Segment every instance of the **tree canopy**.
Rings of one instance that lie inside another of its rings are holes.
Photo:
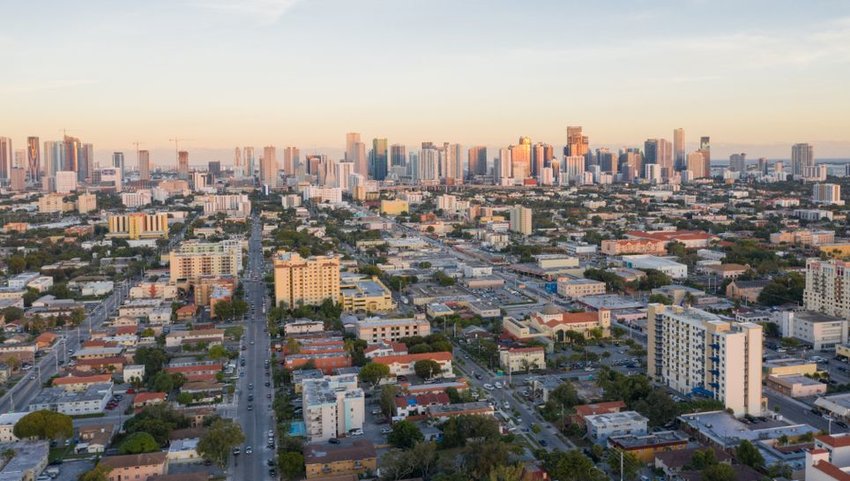
[[[60,413],[48,410],[38,410],[30,413],[21,418],[15,425],[13,429],[14,435],[20,439],[33,438],[44,440],[68,439],[73,437],[73,423],[71,417]]]
[[[240,426],[231,420],[227,419],[218,419],[211,424],[198,443],[197,450],[204,458],[211,461],[220,467],[226,467],[232,448],[243,443],[245,439],[245,437]]]
[[[135,454],[153,452],[159,450],[159,446],[153,436],[145,432],[136,432],[127,437],[121,444],[119,450],[121,454]]]

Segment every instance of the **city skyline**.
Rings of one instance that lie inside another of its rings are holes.
[[[170,146],[169,137],[193,139],[180,145],[191,153],[190,163],[218,160],[230,166],[234,145],[291,145],[341,158],[346,131],[362,132],[364,144],[375,138],[387,138],[390,143],[413,146],[427,140],[496,149],[523,137],[563,146],[565,125],[583,125],[593,147],[640,146],[648,138],[672,139],[672,129],[683,126],[691,139],[710,134],[715,160],[743,150],[751,157],[789,158],[791,145],[804,141],[815,145],[818,158],[850,158],[849,122],[841,107],[850,103],[843,81],[850,73],[850,6],[831,1],[800,2],[691,2],[649,1],[637,5],[616,1],[617,8],[568,2],[416,2],[256,0],[237,2],[169,2],[161,8],[109,2],[46,2],[47,16],[21,5],[8,7],[17,21],[0,34],[0,42],[8,51],[7,68],[19,73],[0,82],[0,99],[15,116],[5,120],[0,133],[20,145],[31,135],[47,141],[61,139],[62,131],[96,145],[96,160],[105,165],[113,151],[124,151],[133,164],[132,143],[139,139],[157,161]],[[83,54],[56,57],[55,46]],[[562,27],[566,18],[581,18],[567,29]],[[537,25],[527,29],[514,29],[516,24]]]

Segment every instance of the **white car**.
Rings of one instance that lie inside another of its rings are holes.
[[[373,409],[371,412],[371,414],[376,415],[378,415],[382,413],[382,410],[378,408],[379,409]]]
[[[503,404],[503,408],[506,409],[510,409],[510,403],[508,401],[504,401]]]
[[[349,433],[350,436],[362,436],[364,433],[362,429],[360,428],[357,428],[350,430]]]
[[[392,428],[388,427],[383,427],[380,432],[382,433],[380,434],[388,434],[392,432]]]
[[[502,383],[498,381],[496,382],[495,383],[495,387],[498,389],[502,389],[503,387]]]
[[[494,388],[494,386],[490,384],[484,384],[483,388],[489,391],[492,391]]]

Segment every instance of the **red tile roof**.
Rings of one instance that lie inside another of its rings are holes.
[[[605,402],[575,406],[576,415],[583,417],[590,415],[610,413],[615,413],[626,407],[625,403],[622,401],[614,401],[612,402]]]
[[[428,352],[426,353],[409,354],[403,355],[380,356],[373,359],[373,362],[383,364],[406,363],[414,363],[421,360],[433,360],[439,362],[451,361],[453,357],[451,352]]]
[[[53,379],[52,385],[56,386],[79,384],[87,383],[85,384],[109,383],[112,379],[111,374],[95,374],[97,375],[71,376],[60,377]]]

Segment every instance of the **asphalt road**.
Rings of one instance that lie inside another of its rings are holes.
[[[67,362],[70,357],[70,351],[76,351],[85,340],[90,336],[90,332],[99,328],[109,316],[115,312],[128,294],[131,282],[136,283],[138,279],[118,284],[112,294],[106,298],[92,310],[78,328],[55,331],[60,338],[52,347],[45,351],[45,355],[37,359],[33,366],[18,383],[11,388],[0,400],[0,412],[8,412],[23,411],[37,394],[45,381],[58,372],[60,366],[58,361]]]
[[[266,319],[264,312],[268,307],[268,302],[263,277],[264,260],[262,255],[261,238],[261,222],[254,216],[249,244],[249,257],[248,266],[243,275],[243,282],[246,300],[249,304],[249,313],[244,324],[245,332],[242,343],[247,348],[240,351],[240,357],[246,361],[245,366],[238,367],[239,377],[237,387],[235,418],[242,427],[246,441],[241,447],[242,454],[233,457],[228,474],[228,479],[256,481],[270,479],[267,462],[275,457],[275,450],[267,448],[268,430],[273,430],[275,425],[272,404],[274,394],[273,386],[265,387],[266,382],[271,383],[271,377],[266,375],[265,361],[271,358],[269,337],[265,331]],[[245,453],[249,446],[254,450],[252,454]]]

